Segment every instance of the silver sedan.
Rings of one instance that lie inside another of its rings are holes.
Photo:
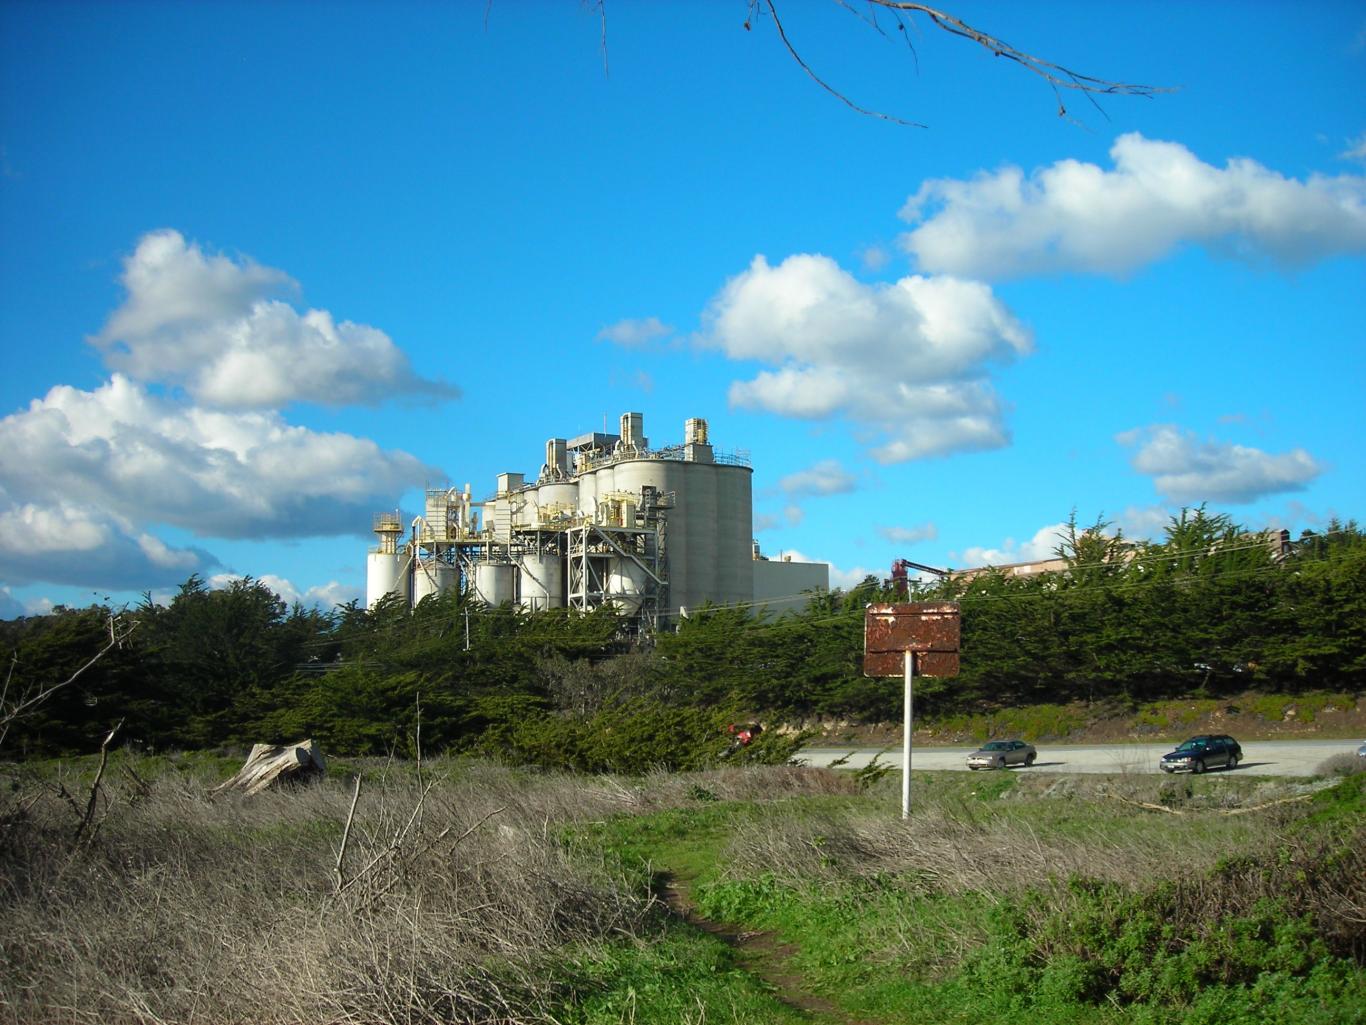
[[[1021,740],[990,741],[967,756],[968,768],[974,770],[982,768],[1003,768],[1013,764],[1028,766],[1033,765],[1038,755],[1034,746]]]

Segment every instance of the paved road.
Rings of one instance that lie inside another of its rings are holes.
[[[1159,773],[1159,758],[1172,749],[1174,744],[1135,743],[1120,745],[1039,745],[1037,761],[1029,772],[1092,773]],[[1361,740],[1312,740],[1256,741],[1242,743],[1243,760],[1236,772],[1254,775],[1311,776],[1324,760],[1335,754],[1354,752]],[[803,749],[798,759],[813,766],[823,766],[848,755],[847,767],[858,768],[866,765],[881,752],[884,763],[901,766],[901,748],[899,743],[890,748],[821,747]],[[912,753],[912,769],[917,770],[967,770],[966,757],[972,748],[916,747]]]

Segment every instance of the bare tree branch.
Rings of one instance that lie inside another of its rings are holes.
[[[815,73],[798,52],[788,38],[777,12],[774,0],[763,0],[765,5],[783,44],[790,55],[809,77],[825,90],[858,113],[909,127],[927,127],[922,123],[907,121],[901,118],[872,109],[860,106],[839,90],[832,86]]]
[[[1216,814],[1226,816],[1231,816],[1254,813],[1284,804],[1300,802],[1312,799],[1313,794],[1305,794],[1275,800],[1254,806],[1212,811],[1200,811],[1202,815]],[[1187,811],[1158,804],[1130,799],[1115,793],[1105,793],[1104,795],[1127,805],[1149,810],[1177,816],[1187,815]]]
[[[853,10],[848,0],[833,0],[837,4],[852,12],[881,34],[886,35],[876,21],[876,10],[890,11],[896,18],[898,28],[912,45],[901,15],[922,14],[943,31],[976,43],[997,56],[1014,62],[1048,82],[1058,100],[1058,115],[1066,117],[1067,111],[1059,90],[1066,89],[1081,92],[1104,117],[1104,112],[1095,99],[1101,95],[1125,95],[1151,98],[1159,93],[1175,91],[1171,88],[1115,81],[1084,74],[1021,50],[988,33],[972,26],[946,11],[908,0],[864,0],[872,14],[871,18]],[[777,11],[777,0],[761,0],[763,10],[767,11],[784,46],[803,71],[825,90],[859,113],[907,126],[921,127],[925,125],[861,106],[820,77],[798,52],[788,36]],[[750,18],[744,25],[749,29],[760,0],[750,0]]]
[[[1091,94],[1135,95],[1150,98],[1158,93],[1174,91],[1169,88],[1113,81],[1082,74],[1022,51],[999,39],[968,25],[956,17],[923,4],[907,2],[903,0],[867,0],[871,4],[893,10],[924,13],[935,25],[947,32],[975,42],[992,52],[996,56],[1014,61],[1057,87],[1076,90]]]
[[[105,645],[66,679],[48,686],[29,690],[12,701],[8,697],[11,679],[17,659],[17,651],[12,660],[4,687],[0,692],[0,746],[2,746],[9,730],[13,724],[23,718],[36,712],[39,707],[54,695],[71,684],[98,662],[111,650],[123,645],[136,627],[137,623],[126,624],[120,615],[111,614],[108,621],[109,639]]]
[[[109,746],[125,721],[121,718],[108,733],[101,744],[100,759],[96,775],[91,786],[86,809],[73,836],[73,845],[79,842],[82,836],[91,825],[95,815],[101,783],[107,764]],[[98,822],[89,837],[92,841],[99,828]]]
[[[1108,117],[1095,98],[1101,95],[1126,95],[1150,98],[1160,93],[1173,92],[1173,88],[1115,81],[1081,73],[1019,49],[943,10],[910,0],[861,0],[867,12],[856,9],[854,0],[832,0],[836,5],[851,13],[884,38],[891,38],[878,19],[878,11],[889,13],[918,67],[918,55],[908,27],[908,16],[921,14],[942,31],[976,43],[996,56],[1012,61],[1046,81],[1057,99],[1059,116],[1069,116],[1060,91],[1066,89],[1082,93],[1101,115]],[[859,104],[843,91],[821,77],[799,52],[789,36],[778,12],[778,0],[745,0],[748,13],[742,27],[747,31],[751,30],[757,18],[767,13],[787,53],[817,85],[858,113],[908,127],[927,127],[923,123],[912,121]],[[597,14],[601,23],[600,44],[605,74],[610,74],[608,56],[606,0],[580,0],[582,9]],[[485,0],[484,25],[486,31],[493,0]]]
[[[344,863],[348,844],[355,817],[356,808],[360,795],[362,783],[362,776],[358,772],[355,777],[355,784],[350,808],[341,839],[335,866],[335,892],[339,893],[345,884]]]

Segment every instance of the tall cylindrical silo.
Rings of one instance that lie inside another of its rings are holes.
[[[510,563],[481,562],[475,564],[474,571],[475,598],[489,605],[496,606],[515,600],[515,567]]]
[[[577,505],[581,515],[592,516],[596,513],[598,496],[613,490],[614,467],[610,464],[582,473],[577,480]]]
[[[395,593],[406,600],[410,597],[409,576],[409,558],[406,552],[370,552],[367,557],[367,568],[366,607],[371,608],[389,593]]]
[[[669,589],[668,614],[676,614],[680,606],[697,607],[708,601],[723,603],[747,603],[753,600],[752,539],[752,472],[749,467],[702,461],[630,460],[615,465],[614,489],[636,493],[646,483],[673,495],[673,505],[666,514],[665,540]]]
[[[536,505],[538,518],[541,523],[549,522],[560,513],[577,513],[579,508],[579,488],[576,482],[554,482],[540,485],[528,491],[528,499]]]
[[[752,493],[752,471],[747,466],[715,465],[717,497],[715,530],[716,540],[717,591],[726,596],[723,600],[734,602],[751,602],[754,595],[752,543],[753,538]]]
[[[426,596],[443,594],[458,585],[458,571],[455,566],[433,559],[419,559],[414,563],[413,572],[412,602],[415,606]]]
[[[548,552],[530,552],[522,556],[519,565],[521,588],[520,604],[530,611],[539,611],[550,608],[558,608],[564,605],[565,586],[564,579],[564,561],[561,556]]]
[[[597,486],[602,493],[611,491],[639,497],[642,488],[649,487],[661,492],[678,491],[682,478],[678,470],[684,464],[670,459],[628,459],[597,472]],[[673,569],[674,543],[678,541],[680,553],[687,554],[687,536],[675,532],[675,511],[669,509],[668,534],[668,570],[669,604],[678,604],[673,597],[673,588],[687,588],[687,565],[682,566],[682,575],[676,578]]]

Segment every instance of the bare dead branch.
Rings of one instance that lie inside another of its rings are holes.
[[[362,776],[357,772],[352,800],[342,836],[335,866],[335,892],[340,893],[345,881],[344,874],[344,862],[362,785]]]
[[[135,789],[136,799],[143,799],[150,796],[152,792],[151,784],[140,775],[130,766],[126,765],[122,767],[123,774],[132,782]]]
[[[610,77],[610,70],[608,60],[607,29],[606,0],[594,0],[589,5],[590,9],[596,7],[599,14],[601,27],[600,46],[603,61],[604,75]]]
[[[394,836],[390,843],[376,855],[350,879],[337,885],[336,893],[343,893],[359,880],[365,877],[382,862],[395,856],[401,849],[409,832],[420,817],[427,797],[437,781],[433,780],[424,787],[412,812],[406,823]]]
[[[856,8],[847,0],[833,0],[837,5],[843,8],[855,17],[866,24],[880,35],[886,38],[887,34],[883,29],[876,16],[876,8],[871,8],[870,13],[866,14]],[[900,18],[897,12],[892,13],[900,25]]]
[[[1127,805],[1178,816],[1184,816],[1187,812],[1156,803],[1133,800],[1114,793],[1103,793],[1108,797]]]
[[[111,614],[108,621],[109,641],[65,680],[36,690],[31,690],[9,704],[7,697],[17,655],[17,651],[12,661],[3,692],[0,692],[0,746],[2,746],[9,730],[14,723],[33,713],[50,698],[74,682],[113,649],[122,646],[137,626],[136,622],[126,625],[121,622],[122,617]]]
[[[1281,799],[1251,807],[1227,810],[1220,813],[1229,816],[1252,813],[1276,806],[1310,800],[1315,795],[1311,794],[1305,794]]]
[[[764,0],[765,5],[783,44],[789,54],[808,76],[822,88],[858,113],[908,127],[927,127],[923,124],[907,121],[901,118],[857,104],[845,94],[825,81],[808,65],[795,48],[787,36],[773,0]]]
[[[1225,816],[1232,816],[1252,813],[1281,805],[1309,800],[1313,795],[1308,794],[1284,798],[1254,806],[1213,811],[1201,811],[1203,815],[1215,814]],[[1108,793],[1104,795],[1127,805],[1178,816],[1184,816],[1189,812],[1163,805],[1129,799],[1115,793]]]
[[[471,835],[490,818],[505,811],[507,806],[501,806],[488,812],[467,829],[451,843],[452,850]],[[449,828],[441,833],[438,837],[434,838],[433,845],[449,834]]]
[[[75,816],[78,823],[80,822],[83,816],[82,810],[75,798],[67,789],[64,783],[59,782],[54,789],[55,794],[60,798],[64,800]]]
[[[989,50],[996,56],[1012,60],[1056,86],[1091,94],[1130,95],[1151,98],[1158,93],[1175,91],[1170,88],[1114,81],[1083,74],[1020,50],[999,39],[968,25],[954,16],[922,4],[906,2],[902,0],[869,0],[869,2],[891,9],[923,13],[936,25],[947,32],[975,42]]]
[[[100,759],[95,777],[92,783],[85,811],[73,837],[73,844],[79,843],[86,830],[90,828],[95,815],[101,783],[107,764],[109,746],[125,721],[121,718],[108,733],[101,744]],[[98,830],[98,823],[90,835],[92,839]]]
[[[943,31],[978,44],[996,56],[1012,61],[1048,82],[1058,100],[1058,116],[1068,115],[1059,90],[1065,89],[1081,92],[1104,117],[1105,112],[1096,101],[1098,95],[1124,95],[1151,98],[1160,93],[1171,92],[1173,88],[1115,81],[1081,73],[1021,50],[986,32],[972,26],[946,11],[908,0],[863,0],[874,14],[872,18],[854,11],[856,15],[881,34],[885,35],[875,16],[877,9],[889,11],[897,18],[898,27],[915,53],[901,15],[922,14]],[[926,127],[921,124],[861,106],[815,73],[788,38],[777,11],[777,0],[762,0],[763,7],[771,17],[780,39],[790,55],[808,76],[828,92],[859,113],[905,126]],[[746,30],[750,27],[756,3],[751,0],[751,18],[745,22]],[[833,0],[840,6],[853,11],[847,0]]]
[[[3,688],[0,688],[0,710],[6,709],[9,690],[15,668],[18,662],[18,653],[17,650],[13,652]],[[3,734],[0,734],[0,739],[3,739]]]

